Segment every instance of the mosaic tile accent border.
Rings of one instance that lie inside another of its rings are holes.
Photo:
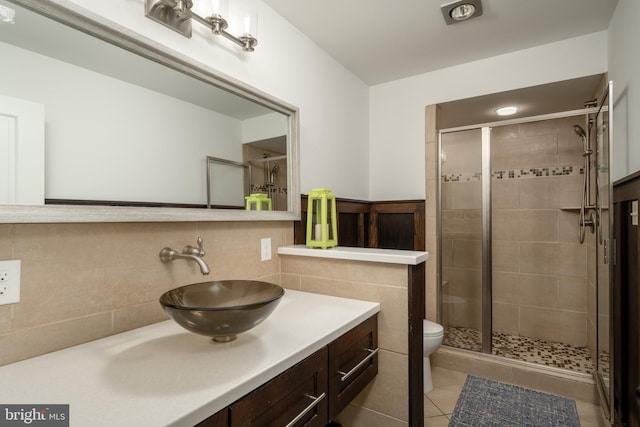
[[[587,348],[574,346],[567,344],[547,341],[526,337],[494,332],[492,336],[492,354],[507,358],[585,373],[592,374],[595,368],[590,353]],[[480,331],[472,328],[456,327],[449,327],[445,329],[443,344],[448,346],[475,351],[481,351],[481,342]],[[608,359],[608,355],[600,355],[601,359]]]
[[[535,168],[512,170],[505,170],[493,171],[491,175],[493,180],[506,179],[533,178],[539,177],[560,176],[578,176],[584,173],[584,166],[559,166],[557,167],[551,167]],[[463,182],[480,181],[482,176],[482,172],[475,172],[473,173],[463,173],[446,175],[442,175],[443,182]]]

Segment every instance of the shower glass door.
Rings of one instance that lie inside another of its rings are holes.
[[[610,375],[611,371],[611,362],[610,351],[611,343],[610,300],[612,276],[610,257],[610,241],[613,227],[611,215],[612,207],[612,186],[609,171],[611,133],[609,112],[612,111],[611,98],[612,82],[603,95],[599,110],[595,118],[595,138],[597,189],[598,223],[597,234],[597,351],[595,363],[597,383],[603,399],[601,406],[609,411],[611,404],[612,389]]]
[[[604,260],[611,227],[609,216],[610,195],[609,168],[611,132],[607,100],[599,110],[588,108],[494,123],[441,130],[439,142],[439,263],[441,282],[440,320],[445,329],[443,345],[490,354],[560,370],[588,379],[595,372],[605,392],[610,389],[609,289],[610,265]],[[584,242],[580,241],[579,219],[584,210],[588,221]]]
[[[489,199],[483,192],[487,174],[482,171],[488,169],[488,128],[476,128],[467,130],[453,131],[440,134],[440,213],[442,268],[442,290],[441,321],[445,329],[444,345],[475,351],[490,351],[491,339],[482,339],[490,335],[491,322],[490,293],[487,297],[490,268],[486,268],[488,261],[487,235]],[[489,301],[489,309],[483,307],[484,301]]]

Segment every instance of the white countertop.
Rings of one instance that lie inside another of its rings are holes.
[[[304,245],[292,245],[278,248],[278,254],[285,255],[301,256],[349,260],[398,264],[413,265],[417,265],[428,260],[428,252],[402,250],[384,249],[353,247],[343,247],[339,246],[327,249],[311,248]]]
[[[188,332],[170,320],[12,364],[0,367],[0,404],[70,404],[70,426],[191,426],[222,409],[305,358],[379,311],[379,304],[368,302],[289,290],[285,290],[285,295],[277,308],[264,322],[229,343],[215,343],[211,339]]]

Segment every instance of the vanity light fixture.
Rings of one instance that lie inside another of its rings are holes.
[[[518,112],[518,107],[514,106],[504,106],[506,107],[501,107],[493,111],[500,116],[507,116],[515,114]]]
[[[233,35],[226,31],[228,24],[225,18],[227,0],[145,0],[145,16],[168,27],[189,38],[192,34],[192,21],[196,21],[210,29],[214,35],[221,35],[240,46],[244,52],[253,52],[257,42],[256,36],[257,32],[257,16],[253,14],[246,14],[243,20],[243,34],[238,37]],[[203,16],[197,13],[192,9],[200,10]],[[199,3],[194,9],[194,1]]]
[[[441,5],[441,10],[447,25],[449,25],[464,21],[476,17],[481,16],[483,12],[482,7],[481,0],[453,0],[455,1],[450,1]]]
[[[0,21],[5,23],[14,24],[15,14],[16,14],[14,9],[1,5],[0,6]]]

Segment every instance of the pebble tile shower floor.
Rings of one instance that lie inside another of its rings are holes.
[[[521,336],[517,336],[494,332],[492,336],[492,354],[508,358],[590,374],[594,373],[594,365],[593,360],[587,348],[577,347],[563,343],[551,342]],[[450,327],[445,330],[443,344],[452,347],[476,351],[480,351],[481,347],[480,331],[472,328]]]

